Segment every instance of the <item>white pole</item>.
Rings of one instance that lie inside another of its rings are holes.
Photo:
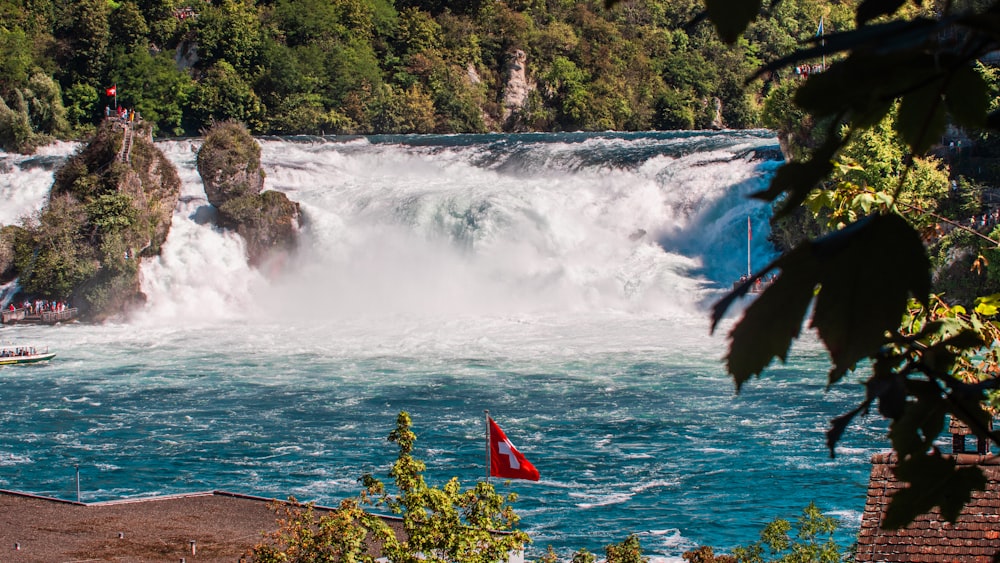
[[[489,483],[491,475],[491,458],[490,437],[489,414],[489,410],[484,410],[485,415],[486,429],[486,482]]]
[[[819,26],[819,34],[821,38],[821,46],[825,46],[825,31],[823,23],[824,23],[824,17],[822,14]],[[823,53],[822,60],[822,71],[826,71],[825,58],[825,53]]]
[[[751,265],[751,239],[752,235],[751,226],[751,221],[748,215],[747,222],[747,274],[749,278],[752,274]]]

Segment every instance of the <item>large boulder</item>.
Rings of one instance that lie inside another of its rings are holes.
[[[93,138],[56,171],[49,201],[38,217],[9,234],[13,235],[14,265],[24,298],[68,302],[79,309],[81,319],[95,321],[125,314],[146,299],[141,290],[139,274],[141,257],[157,256],[168,235],[173,213],[179,198],[181,182],[174,165],[153,144],[151,125],[138,121],[128,123],[117,120],[107,120],[98,127]]]
[[[272,259],[284,257],[297,246],[300,212],[299,204],[290,200],[284,193],[272,191],[262,191],[265,177],[260,160],[261,150],[259,145],[244,126],[236,122],[229,121],[216,124],[207,133],[197,158],[197,168],[203,180],[209,202],[218,209],[218,226],[237,232],[246,242],[248,260],[251,265],[259,266]]]
[[[265,176],[260,162],[261,148],[242,124],[232,121],[216,123],[208,132],[197,157],[197,169],[203,181],[208,200],[215,208],[220,208],[231,199],[260,194],[263,188]]]

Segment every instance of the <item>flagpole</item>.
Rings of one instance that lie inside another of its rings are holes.
[[[118,107],[117,98],[117,85],[116,83],[114,87],[115,97],[115,105],[116,111]]]
[[[489,415],[489,410],[484,410],[485,415],[486,431],[486,482],[489,483],[491,475],[491,459],[490,438]]]
[[[823,16],[822,14],[819,26],[819,35],[821,39],[821,46],[825,46],[825,41],[824,34],[825,32],[823,24]],[[822,71],[826,71],[825,64],[825,51],[822,57]]]

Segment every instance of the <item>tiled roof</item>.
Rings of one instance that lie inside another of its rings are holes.
[[[979,465],[987,479],[986,491],[973,491],[971,500],[965,507],[954,525],[943,520],[937,510],[920,516],[906,528],[892,531],[879,529],[879,525],[892,494],[903,487],[891,470],[898,457],[894,453],[873,455],[867,499],[858,539],[857,562],[912,563],[932,562],[949,563],[992,563],[1000,560],[1000,456],[961,453],[954,456],[959,466]]]

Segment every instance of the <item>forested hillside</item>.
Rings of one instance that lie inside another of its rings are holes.
[[[211,122],[232,119],[245,123],[254,134],[406,133],[451,133],[501,131],[629,130],[760,127],[765,99],[779,78],[771,74],[748,85],[743,82],[760,66],[816,35],[821,18],[827,30],[846,29],[852,23],[850,6],[810,0],[786,0],[766,8],[766,16],[755,20],[735,45],[724,45],[709,22],[696,18],[705,7],[701,0],[639,0],[606,7],[603,0],[481,0],[446,2],[439,0],[119,0],[0,0],[0,148],[27,152],[52,136],[64,138],[87,135],[115,102],[138,111],[159,136],[197,135]]]

